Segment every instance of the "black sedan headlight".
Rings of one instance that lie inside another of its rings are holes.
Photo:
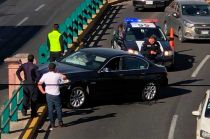
[[[209,139],[210,139],[210,133],[207,132],[203,130],[200,131],[200,135],[202,138]]]

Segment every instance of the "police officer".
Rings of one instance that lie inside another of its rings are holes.
[[[160,46],[156,39],[156,36],[152,35],[153,36],[150,36],[148,40],[147,40],[142,44],[141,53],[141,54],[150,60],[154,62],[156,62],[157,58],[157,55],[161,53]]]
[[[53,31],[48,34],[47,44],[50,51],[50,62],[52,62],[60,58],[61,57],[62,57],[64,50],[63,44],[63,40],[62,36],[59,32],[58,30],[59,26],[58,24],[54,24],[53,29]]]
[[[31,105],[31,116],[32,118],[37,116],[37,110],[36,103],[38,95],[37,89],[35,84],[38,77],[39,76],[37,71],[38,67],[34,64],[33,65],[34,57],[32,54],[29,54],[28,57],[28,62],[21,65],[16,72],[16,74],[18,78],[22,83],[23,81],[23,107],[21,111],[23,116],[26,116],[27,114],[27,110]],[[23,70],[24,76],[24,80],[20,75]]]

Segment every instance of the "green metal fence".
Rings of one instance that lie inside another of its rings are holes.
[[[1,128],[1,133],[9,133],[10,131],[10,121],[16,121],[17,123],[18,119],[18,110],[21,110],[22,108],[23,93],[23,89],[22,85],[18,87],[18,89],[13,91],[13,95],[12,98],[10,98],[4,107],[0,116]]]
[[[84,29],[87,24],[88,26],[88,21],[93,18],[93,14],[94,16],[100,8],[101,7],[105,4],[105,0],[84,0],[71,14],[64,22],[59,25],[59,30],[63,37],[64,44],[64,48],[67,49],[68,47],[68,45],[72,45],[74,41],[78,39],[78,37],[80,34]],[[39,64],[43,64],[49,62],[49,54],[50,56],[49,50],[47,47],[47,43],[45,43],[41,45],[38,52],[38,62]]]

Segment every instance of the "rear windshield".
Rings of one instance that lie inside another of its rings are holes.
[[[209,98],[207,105],[205,113],[205,117],[210,118],[210,100]]]
[[[197,5],[189,4],[187,5],[182,5],[182,13],[183,15],[194,16],[210,16],[210,6],[206,5]]]

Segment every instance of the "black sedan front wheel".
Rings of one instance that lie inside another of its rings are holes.
[[[141,96],[143,101],[148,101],[152,100],[156,97],[158,90],[156,83],[152,82],[148,82],[148,84],[147,82],[142,91],[142,92]]]
[[[72,108],[77,109],[82,107],[86,102],[86,96],[87,98],[85,90],[81,87],[74,87],[71,92],[69,98],[69,107]]]

